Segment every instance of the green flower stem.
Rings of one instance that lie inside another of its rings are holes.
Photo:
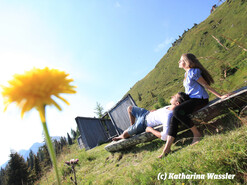
[[[52,142],[50,137],[49,134],[47,127],[46,122],[42,122],[43,129],[45,134],[46,142],[50,156],[51,160],[53,164],[53,166],[55,170],[57,181],[59,185],[61,184],[58,172],[56,157]]]

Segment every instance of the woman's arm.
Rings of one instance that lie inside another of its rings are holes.
[[[216,90],[209,85],[208,84],[201,75],[197,81],[197,82],[207,89],[209,90],[207,91],[209,91],[218,97],[222,99],[226,98],[230,95],[232,95],[230,93],[228,94],[223,95],[219,94]]]

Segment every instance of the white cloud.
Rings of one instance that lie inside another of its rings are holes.
[[[155,52],[159,52],[163,50],[169,46],[172,42],[174,40],[171,36],[170,38],[166,38],[165,41],[161,42],[163,43],[158,44],[154,50]]]

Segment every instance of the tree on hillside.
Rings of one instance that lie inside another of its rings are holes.
[[[34,170],[36,177],[36,179],[39,179],[41,177],[42,173],[42,171],[40,161],[38,157],[39,156],[34,155]]]
[[[68,132],[67,134],[68,144],[71,145],[73,144],[72,140]]]
[[[101,118],[103,116],[104,110],[100,103],[96,102],[96,108],[94,110],[97,112],[93,112],[98,116],[96,117]]]
[[[80,132],[78,127],[77,125],[76,130],[77,136],[80,136]]]
[[[62,148],[67,145],[66,137],[62,137],[61,136],[60,141]]]
[[[44,154],[42,148],[44,146],[40,147],[39,147],[37,155],[40,161],[43,161],[44,159]]]
[[[52,164],[48,150],[46,143],[45,145],[44,145],[40,148],[42,148],[43,162],[42,160],[44,167],[50,166],[49,167],[53,166],[52,165]]]
[[[28,177],[29,175],[28,166],[23,157],[21,156],[16,152],[11,152],[10,157],[9,163],[8,164],[9,166],[7,170],[7,175],[8,177],[7,184],[12,185],[19,185],[28,184]]]
[[[75,140],[77,136],[76,130],[75,132],[72,128],[71,131],[72,139]]]
[[[29,154],[28,167],[30,167],[31,171],[33,169],[34,163],[34,154],[32,150],[30,150]]]
[[[0,185],[6,185],[7,183],[7,176],[6,169],[1,168],[0,173]]]
[[[56,156],[61,153],[61,147],[60,142],[59,142],[56,140],[53,141],[53,142],[56,155]]]

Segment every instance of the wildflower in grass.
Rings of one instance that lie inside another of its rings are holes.
[[[2,94],[4,98],[5,110],[7,109],[8,105],[12,103],[16,103],[21,110],[21,116],[23,117],[24,114],[34,108],[38,110],[40,116],[46,139],[46,141],[49,151],[52,162],[55,170],[58,183],[60,184],[60,181],[57,168],[56,159],[55,153],[53,148],[51,139],[49,135],[46,123],[45,110],[46,105],[54,105],[61,111],[61,107],[53,100],[53,97],[56,97],[63,101],[67,104],[69,104],[65,99],[60,96],[61,93],[68,93],[72,94],[77,92],[73,89],[76,87],[69,84],[74,80],[66,78],[69,76],[65,72],[54,69],[50,69],[47,67],[43,69],[39,69],[35,68],[22,74],[15,74],[12,80],[9,81],[9,86],[2,86],[3,89]]]

